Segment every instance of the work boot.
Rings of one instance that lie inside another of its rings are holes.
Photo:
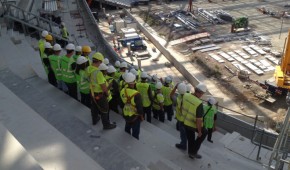
[[[183,150],[186,150],[186,147],[182,146],[184,145],[179,144],[175,144],[176,148]]]
[[[213,140],[208,139],[208,142],[213,143]]]
[[[201,159],[203,157],[201,155],[197,154],[193,154],[192,156],[197,159]]]
[[[109,124],[102,127],[104,128],[102,129],[107,130],[116,128],[116,124]]]

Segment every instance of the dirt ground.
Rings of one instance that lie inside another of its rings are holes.
[[[249,110],[256,112],[259,116],[264,116],[264,120],[267,124],[268,127],[275,128],[276,123],[282,121],[286,111],[287,107],[285,96],[275,96],[276,102],[272,104],[256,97],[255,94],[259,94],[266,95],[265,90],[261,87],[248,81],[242,80],[237,77],[237,70],[231,63],[227,62],[225,64],[235,72],[234,74],[230,73],[224,66],[213,59],[209,57],[208,53],[192,53],[190,49],[198,44],[195,42],[188,42],[175,46],[174,49],[184,55],[190,58],[195,66],[201,70],[207,77],[220,86],[219,87],[221,91],[229,96],[236,102],[245,113]],[[200,25],[197,30],[192,30],[184,28],[173,28],[174,23],[182,24],[174,17],[166,17],[173,11],[177,9],[174,5],[166,5],[166,4],[161,7],[156,7],[153,5],[149,8],[140,8],[134,12],[143,18],[154,30],[158,32],[160,36],[169,41],[181,38],[199,32],[207,31],[214,37],[230,34],[231,23],[215,25],[210,24],[200,17],[197,17]],[[241,14],[247,14],[250,20],[250,25],[251,31],[247,33],[250,35],[256,33],[260,35],[266,36],[271,39],[272,45],[267,46],[274,50],[282,52],[283,50],[284,39],[287,35],[287,31],[286,27],[290,25],[290,19],[285,19],[282,21],[269,15],[265,15],[258,11],[257,8],[262,6],[258,2],[250,1],[256,4],[255,6],[247,5],[248,1],[244,0],[234,1],[241,6],[240,9],[234,5],[227,7],[226,5],[222,4],[233,17],[241,16]],[[250,45],[245,41],[239,40],[217,44],[222,48],[220,49],[225,52],[236,49],[242,50],[242,45]],[[273,78],[274,71],[270,71],[261,76],[259,76],[253,73],[250,75],[250,79],[263,81]],[[282,3],[263,5],[265,7],[274,11],[284,10]],[[218,1],[214,4],[209,4],[213,9],[217,9]],[[263,24],[275,24],[275,26],[267,27]],[[199,0],[196,4],[201,5]],[[246,37],[240,37],[241,40]],[[263,57],[259,56],[258,60]],[[279,27],[281,29],[281,35]],[[273,67],[275,65],[271,63]]]

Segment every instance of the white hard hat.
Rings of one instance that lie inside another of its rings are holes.
[[[120,65],[120,61],[117,60],[115,63],[115,67],[118,67],[119,69]]]
[[[120,65],[120,68],[127,68],[127,63],[126,62],[122,62]]]
[[[180,94],[185,94],[187,89],[185,84],[184,83],[180,83],[179,85],[178,83],[177,89]]]
[[[148,78],[148,76],[147,72],[142,72],[141,74],[141,78]]]
[[[152,77],[153,80],[156,81],[158,80],[158,78],[157,74],[154,74]]]
[[[60,51],[62,49],[60,45],[59,44],[55,44],[53,47],[53,50],[56,51]]]
[[[196,89],[204,93],[206,93],[207,89],[206,85],[202,83],[199,83],[196,87]]]
[[[66,50],[75,50],[75,45],[71,43],[70,43],[66,46]]]
[[[107,65],[109,64],[109,62],[108,58],[104,58],[104,59],[103,63]]]
[[[81,64],[85,63],[89,60],[87,58],[83,56],[79,56],[77,59],[76,63],[80,65]]]
[[[166,77],[165,78],[165,83],[171,83],[172,81],[172,79],[168,76]]]
[[[82,52],[82,47],[80,46],[76,46],[75,49],[75,51],[80,52]]]
[[[133,65],[133,67],[136,71],[137,70],[139,69],[138,65]]]
[[[98,68],[99,70],[104,71],[102,70],[107,70],[108,68],[108,66],[103,63],[102,62]]]
[[[163,85],[162,84],[161,82],[157,82],[155,86],[157,90],[158,89],[161,89]]]
[[[208,100],[208,104],[209,103],[212,105],[216,104],[216,100],[212,97],[211,96]]]
[[[45,48],[47,48],[51,49],[52,47],[50,43],[49,42],[45,42]]]
[[[124,79],[126,83],[134,83],[134,82],[136,78],[136,76],[129,72],[130,73],[124,73],[125,75],[124,74]]]
[[[112,73],[117,71],[116,70],[114,66],[109,66],[107,70],[108,73]]]
[[[132,73],[136,76],[138,75],[138,72],[133,68],[129,71]]]
[[[43,30],[41,34],[41,35],[44,39],[48,34],[48,31],[44,30]]]
[[[186,90],[187,92],[191,91],[191,85],[189,84],[186,85]]]

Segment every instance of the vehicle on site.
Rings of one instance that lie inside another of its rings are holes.
[[[249,26],[249,19],[246,17],[241,17],[236,19],[235,19],[232,24],[231,28],[231,32],[233,33],[243,31],[247,31],[251,29],[247,26]]]
[[[147,48],[147,47],[143,41],[142,37],[136,33],[134,33],[129,35],[129,34],[124,36],[124,38],[117,40],[123,45],[121,46],[126,47],[130,44],[130,47],[132,51],[141,50],[146,50]]]
[[[289,90],[290,88],[290,29],[288,32],[288,35],[285,41],[283,53],[283,55],[281,59],[280,65],[277,65],[276,68],[274,75],[276,84],[278,88],[281,88]]]

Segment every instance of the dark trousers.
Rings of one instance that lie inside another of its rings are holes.
[[[108,114],[109,107],[107,99],[105,96],[104,96],[97,100],[97,101],[92,97],[91,109],[92,123],[94,126],[97,123],[101,116],[102,122],[102,123],[104,127],[109,125],[110,123],[109,117]]]
[[[54,71],[49,71],[48,74],[48,82],[52,85],[56,87],[57,87],[57,81],[54,73],[52,72]]]
[[[196,133],[197,129],[192,128],[185,125],[186,134],[188,141],[188,154],[191,155],[197,154],[199,149],[200,149],[200,147],[205,138],[206,138],[207,134],[207,130],[204,128],[202,129],[202,133],[201,137],[199,137],[195,138],[195,131]]]
[[[207,131],[208,131],[207,140],[212,140],[212,138],[213,128],[208,128]]]
[[[162,122],[166,121],[165,120],[165,115],[163,111],[161,110],[152,109],[153,115],[154,118]]]
[[[127,123],[129,122],[126,122],[125,127],[125,132],[129,133],[131,136],[131,129],[132,131],[132,136],[139,140],[140,126],[141,122],[139,118],[137,119],[133,122]]]
[[[118,105],[119,105],[118,96],[112,96],[112,98],[109,102],[109,106],[110,110],[111,110],[117,113],[118,114],[119,114]]]
[[[180,144],[185,150],[187,147],[187,137],[185,127],[183,123],[184,122],[177,121],[177,126],[179,130],[180,134],[180,138],[181,140]]]
[[[173,110],[172,103],[171,105],[165,106],[164,107],[164,112],[168,113],[167,114],[167,119],[170,121],[172,121],[172,117],[174,113],[173,114]]]
[[[89,94],[85,94],[80,92],[81,98],[81,103],[88,107],[89,108],[91,108],[91,95]]]
[[[65,82],[66,85],[68,89],[68,94],[75,99],[78,100],[77,95],[77,83],[76,82],[74,83],[67,83]]]
[[[151,123],[151,106],[147,107],[143,107],[144,116],[143,114],[144,120],[146,115],[146,120]]]

